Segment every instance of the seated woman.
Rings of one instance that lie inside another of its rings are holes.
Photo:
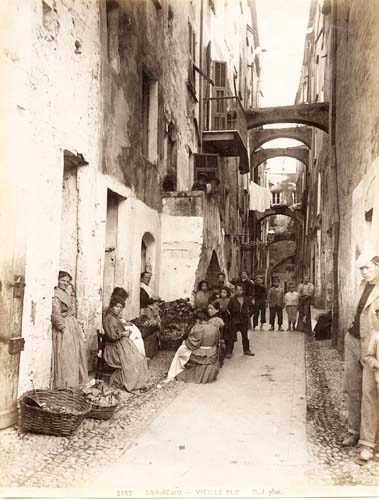
[[[209,318],[208,323],[216,326],[219,330],[220,337],[219,344],[219,359],[220,367],[223,366],[226,348],[224,338],[224,330],[225,324],[220,307],[219,302],[214,303],[209,305],[207,310]]]
[[[176,375],[177,380],[181,380],[186,382],[203,383],[213,382],[217,378],[220,368],[218,357],[218,348],[220,336],[218,327],[208,322],[209,318],[206,312],[202,311],[195,312],[196,323],[191,330],[185,342],[185,346],[191,351],[187,362],[186,362],[182,371]]]
[[[231,325],[231,317],[230,313],[228,309],[229,303],[231,299],[231,290],[227,287],[222,287],[220,290],[220,297],[215,300],[214,304],[217,309],[218,307],[218,316],[223,320],[224,324],[222,331],[222,337],[225,347],[225,352],[226,350],[226,345],[230,345],[234,340],[235,335],[232,330]],[[223,360],[225,357],[226,351],[225,353],[221,353]]]
[[[71,295],[68,290],[71,284],[72,278],[68,272],[60,271],[58,277],[58,285],[54,290],[54,296],[52,300],[52,371],[53,379],[52,384],[54,388],[63,388],[67,387],[76,388],[87,382],[88,377],[87,356],[84,339],[80,325],[74,314],[74,307]]]
[[[140,352],[141,354],[145,356],[145,348],[143,338],[141,332],[138,327],[131,322],[127,321],[120,317],[120,319],[124,326],[126,330],[130,331],[130,335],[129,337],[134,343]],[[111,299],[115,296],[121,298],[125,302],[129,295],[127,291],[122,287],[115,287],[112,292]],[[104,316],[108,310],[106,308],[103,312]]]
[[[129,391],[146,389],[149,373],[145,356],[141,353],[135,345],[130,339],[130,331],[125,330],[125,327],[120,318],[120,314],[125,305],[124,299],[113,295],[108,309],[103,320],[103,325],[106,341],[104,352],[104,361],[111,367],[117,370],[112,374],[110,382],[111,384]]]

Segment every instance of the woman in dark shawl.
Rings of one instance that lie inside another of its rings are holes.
[[[110,367],[115,368],[115,372],[111,376],[111,384],[124,389],[130,392],[138,389],[142,390],[146,389],[147,382],[149,374],[148,370],[146,357],[140,352],[134,343],[130,338],[130,332],[121,321],[120,314],[125,305],[124,299],[113,295],[103,321],[103,325],[106,341],[104,352],[104,360]]]

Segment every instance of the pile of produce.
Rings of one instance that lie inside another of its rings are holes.
[[[89,402],[94,405],[105,408],[110,407],[116,406],[118,404],[120,395],[119,391],[118,391],[106,386],[102,380],[97,380],[93,379],[81,389]]]
[[[170,348],[177,348],[185,337],[193,323],[193,310],[191,305],[189,299],[179,299],[169,302],[162,302],[160,305],[162,321],[161,324],[160,341],[162,347]]]
[[[145,338],[151,335],[156,332],[159,328],[159,324],[156,320],[152,319],[145,315],[143,315],[138,318],[132,320],[131,322],[139,329],[141,333],[143,338]]]

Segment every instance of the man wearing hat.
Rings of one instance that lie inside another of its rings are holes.
[[[372,458],[375,445],[375,435],[372,437],[372,429],[375,425],[375,434],[379,410],[373,400],[373,390],[376,386],[375,378],[369,368],[364,361],[372,334],[379,326],[375,311],[379,308],[379,258],[376,252],[365,252],[358,257],[356,264],[361,272],[363,278],[355,309],[354,319],[345,337],[345,364],[344,391],[346,395],[348,415],[348,433],[343,441],[344,446],[354,446],[359,442],[362,446],[360,457],[363,461]]]

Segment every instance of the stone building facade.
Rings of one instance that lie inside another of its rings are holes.
[[[296,102],[329,102],[329,135],[314,128],[309,172],[299,174],[299,183],[306,181],[306,239],[305,266],[316,285],[316,305],[335,308],[336,343],[342,348],[344,334],[352,318],[355,294],[360,281],[360,274],[354,264],[359,254],[366,249],[379,250],[379,211],[377,194],[379,187],[379,149],[378,132],[379,98],[377,53],[379,49],[379,8],[375,0],[364,2],[325,0],[314,0],[311,4],[308,32],[306,39],[303,68]]]
[[[248,148],[244,110],[258,105],[260,61],[256,49],[259,44],[254,1],[194,0],[97,0],[43,0],[36,2],[14,0],[1,3],[2,35],[2,111],[7,125],[3,135],[1,184],[3,192],[0,221],[3,240],[9,242],[2,255],[0,300],[5,312],[1,317],[2,337],[0,356],[3,365],[1,376],[10,387],[5,399],[0,401],[0,410],[9,407],[17,394],[32,386],[49,386],[51,358],[51,300],[59,269],[70,271],[74,279],[76,310],[92,353],[96,352],[96,331],[101,325],[101,315],[114,286],[124,286],[130,294],[126,314],[129,319],[139,315],[139,274],[146,269],[153,273],[152,287],[166,301],[190,295],[197,282],[205,276],[212,281],[219,268],[234,278],[244,258],[240,246],[249,239]],[[25,339],[25,351],[12,356],[8,351],[9,338],[18,336]]]

